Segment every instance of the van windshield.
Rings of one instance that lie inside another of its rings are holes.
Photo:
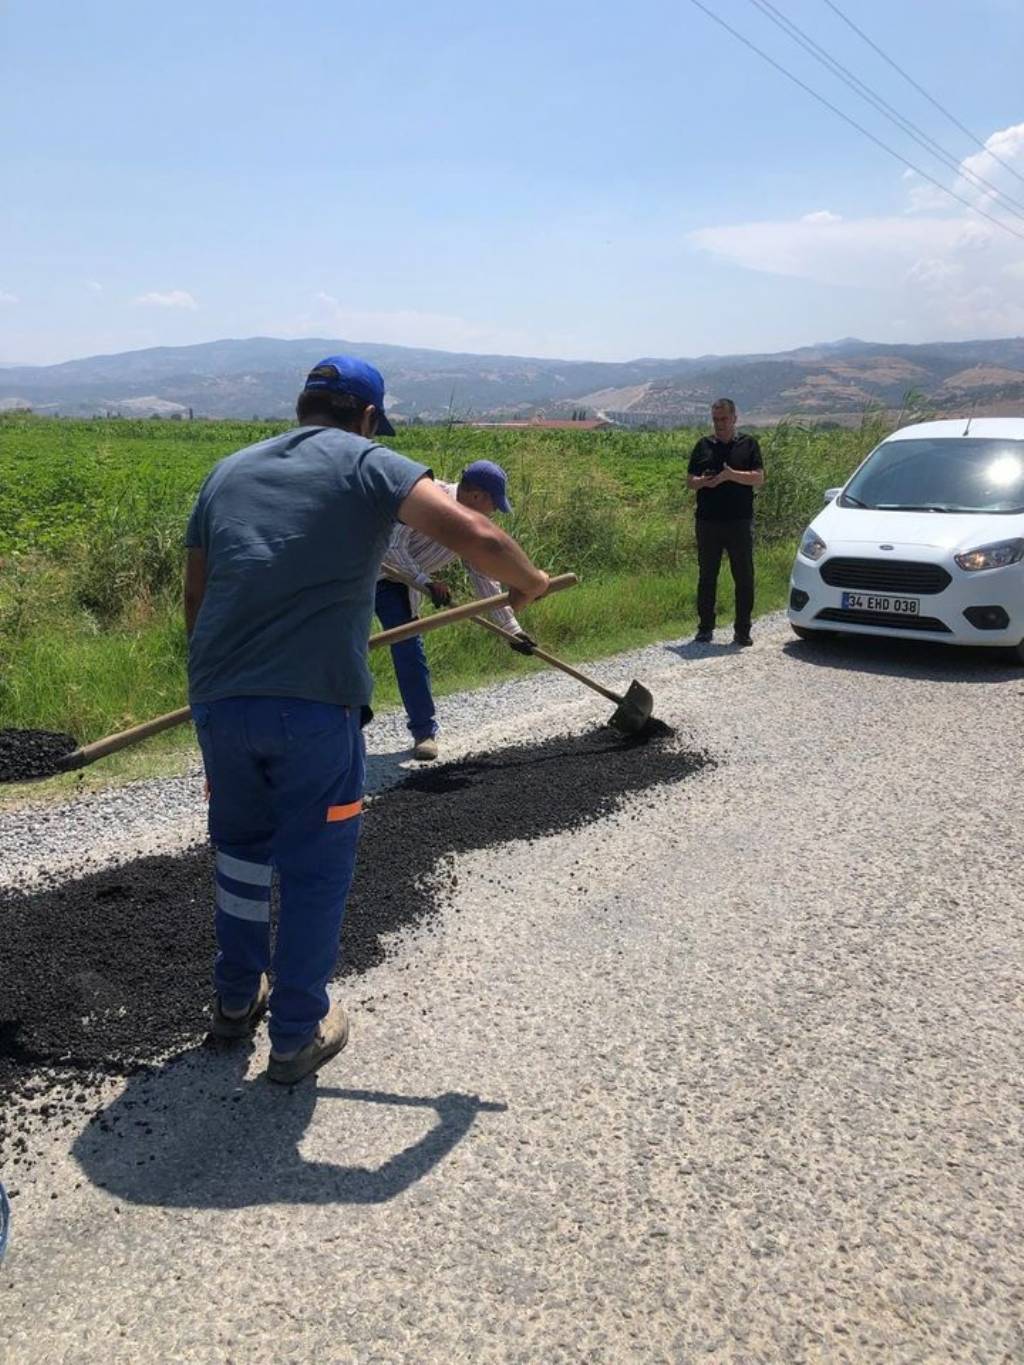
[[[840,499],[840,505],[884,510],[911,510],[966,513],[1001,513],[1024,512],[1024,440],[959,437],[890,440],[882,443],[854,476]]]

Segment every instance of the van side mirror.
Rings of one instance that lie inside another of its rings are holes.
[[[842,487],[836,487],[825,490],[824,497],[824,503],[829,503],[835,500],[842,491]]]

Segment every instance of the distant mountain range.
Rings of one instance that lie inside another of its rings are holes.
[[[399,420],[560,418],[583,412],[627,425],[683,423],[705,415],[710,401],[721,394],[734,397],[746,421],[768,423],[787,417],[840,421],[856,419],[868,407],[900,408],[908,392],[916,392],[938,413],[991,415],[1024,412],[1024,338],[898,346],[847,339],[780,353],[672,359],[645,359],[612,363],[476,355],[325,339],[286,340],[256,338],[141,350],[41,366],[0,367],[0,410],[29,407],[42,414],[81,415],[105,414],[216,417],[290,417],[305,372],[327,353],[354,352],[377,364],[387,379],[389,408]]]

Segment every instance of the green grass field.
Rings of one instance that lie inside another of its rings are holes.
[[[254,423],[44,419],[12,414],[0,418],[0,726],[65,729],[84,742],[182,704],[185,696],[185,643],[179,604],[184,522],[199,484],[218,458],[283,428]],[[628,432],[503,431],[454,427],[406,428],[392,441],[396,448],[431,465],[438,477],[454,478],[469,459],[492,457],[508,469],[515,512],[507,527],[549,572],[576,571],[582,586],[529,609],[529,628],[554,651],[578,660],[687,631],[694,627],[695,567],[691,495],[684,488],[685,461],[698,432]],[[885,431],[873,422],[857,431],[823,432],[784,425],[761,435],[768,478],[758,500],[758,611],[783,605],[795,538],[820,507],[823,489],[842,480]],[[537,667],[470,625],[426,637],[439,693]],[[379,707],[394,703],[397,694],[386,654],[372,655]],[[184,729],[150,742],[150,754],[179,748],[190,740]]]

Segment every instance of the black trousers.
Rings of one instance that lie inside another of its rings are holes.
[[[697,601],[699,628],[709,630],[715,627],[717,585],[723,552],[727,554],[735,586],[735,631],[742,634],[749,633],[754,600],[753,526],[752,520],[718,521],[698,519],[696,525],[699,573]]]

